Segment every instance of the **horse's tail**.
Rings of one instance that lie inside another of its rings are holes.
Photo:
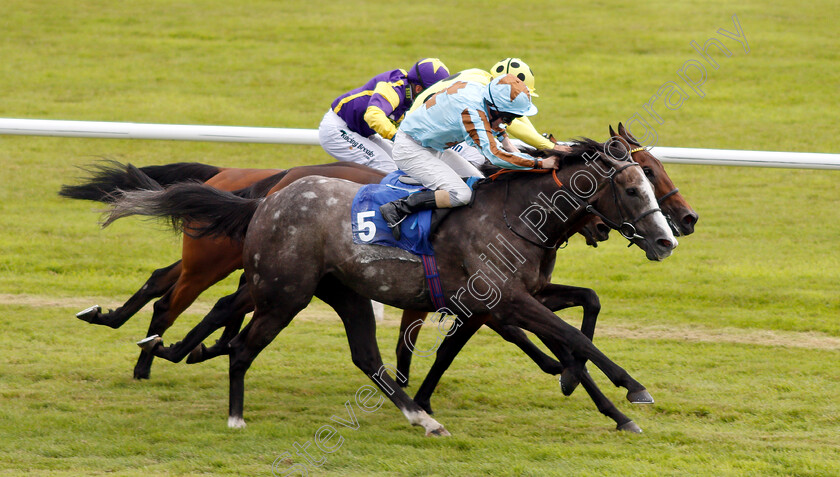
[[[136,168],[130,164],[124,164],[111,160],[106,160],[83,169],[91,175],[85,183],[77,185],[62,185],[59,195],[63,197],[110,203],[114,200],[114,194],[119,190],[123,191],[143,189],[145,185],[144,179],[136,174]],[[140,167],[139,171],[161,185],[165,186],[189,180],[205,182],[221,171],[219,167],[198,163],[175,163],[171,164]]]
[[[173,228],[194,237],[212,236],[229,238],[240,241],[244,239],[249,223],[263,198],[245,198],[230,192],[220,190],[195,182],[182,182],[164,189],[158,186],[154,189],[122,191],[115,195],[102,225],[106,227],[119,218],[134,215],[165,218],[169,220]]]

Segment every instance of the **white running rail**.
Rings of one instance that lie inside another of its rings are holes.
[[[17,135],[127,139],[172,140],[319,145],[317,130],[307,129],[159,124],[117,122],[74,121],[0,118],[0,135]],[[664,163],[787,168],[840,170],[840,154],[710,149],[694,148],[656,147],[650,151]]]

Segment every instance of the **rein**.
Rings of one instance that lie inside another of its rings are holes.
[[[510,231],[520,238],[533,245],[546,250],[553,250],[557,248],[558,243],[556,243],[552,246],[548,246],[538,242],[536,242],[521,234],[512,227],[508,220],[505,207],[509,193],[509,186],[510,182],[508,181],[505,188],[505,195],[503,203],[503,216],[505,224]],[[487,177],[492,181],[495,181],[500,175],[514,171],[509,169],[503,169]],[[551,169],[552,176],[559,189],[564,186],[557,176],[556,169]],[[547,169],[541,169],[539,170],[532,170],[529,172],[538,173],[546,173],[550,171]]]
[[[657,207],[644,212],[634,219],[628,221],[618,198],[617,188],[615,184],[615,176],[630,167],[637,166],[641,167],[637,162],[630,162],[616,171],[610,177],[610,183],[612,188],[615,205],[621,216],[622,223],[618,224],[604,216],[591,205],[587,204],[586,209],[589,212],[599,217],[609,227],[619,231],[621,235],[632,243],[633,240],[642,240],[645,238],[638,234],[635,226],[639,221],[648,216],[657,212],[661,212],[661,209]]]

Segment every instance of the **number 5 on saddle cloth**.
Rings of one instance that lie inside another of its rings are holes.
[[[353,242],[357,244],[373,244],[401,248],[422,257],[427,279],[435,306],[439,309],[443,307],[442,292],[436,294],[434,290],[440,290],[437,269],[434,259],[434,252],[430,240],[432,229],[432,210],[424,210],[409,216],[401,222],[401,237],[397,241],[378,210],[381,205],[407,196],[411,193],[425,189],[419,185],[410,185],[400,181],[400,177],[405,176],[404,172],[398,170],[387,175],[380,183],[362,186],[354,198],[351,209],[351,218]],[[482,178],[472,177],[465,182],[471,187]]]

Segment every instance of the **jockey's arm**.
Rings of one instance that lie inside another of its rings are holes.
[[[556,145],[548,139],[542,136],[534,127],[528,118],[523,116],[512,121],[507,128],[507,133],[512,137],[521,140],[527,144],[538,149],[553,149]]]
[[[503,135],[501,140],[502,146],[506,151],[511,152],[517,152],[519,151],[517,147],[513,144],[509,137],[505,134],[506,135]]]
[[[364,115],[364,119],[371,128],[384,138],[388,139],[392,139],[397,132],[397,128],[388,116],[391,113],[400,105],[400,98],[395,89],[393,84],[385,82],[379,82],[376,86],[371,97]]]
[[[467,109],[462,114],[463,125],[469,138],[479,149],[485,157],[497,166],[509,169],[531,169],[540,167],[539,160],[521,153],[505,151],[497,139],[484,111]]]

